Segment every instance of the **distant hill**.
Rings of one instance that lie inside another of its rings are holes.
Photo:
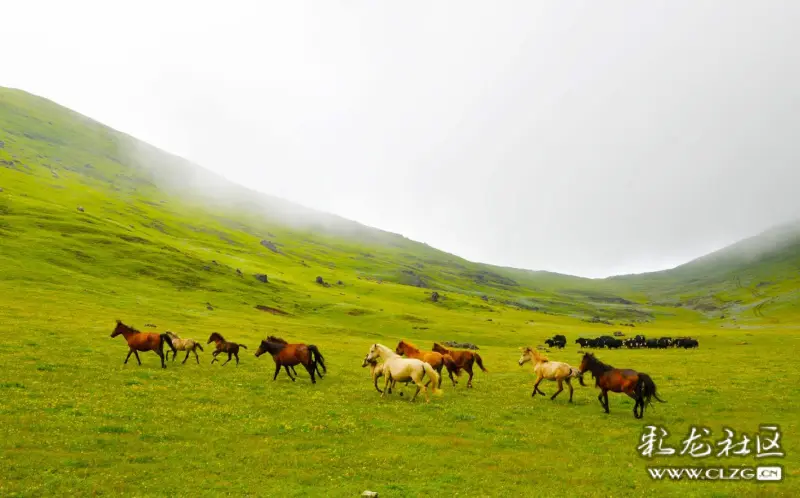
[[[435,290],[453,295],[441,305],[474,309],[508,307],[617,322],[649,321],[677,306],[714,314],[737,306],[754,308],[767,300],[781,306],[797,298],[798,248],[797,225],[778,228],[667,272],[595,280],[541,271],[530,271],[475,263],[398,235],[304,207],[236,185],[199,166],[140,141],[50,101],[19,90],[0,89],[0,194],[0,266],[10,269],[0,276],[27,285],[37,282],[90,286],[94,277],[131,282],[244,293],[267,292],[249,279],[229,279],[237,268],[244,274],[259,272],[280,276],[269,290],[271,299],[294,300],[297,306],[305,306],[305,283],[320,275],[327,280],[386,282],[419,289],[422,296]]]

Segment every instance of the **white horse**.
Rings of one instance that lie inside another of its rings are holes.
[[[573,393],[573,387],[571,383],[571,378],[578,378],[581,385],[585,386],[582,375],[579,369],[563,362],[551,361],[545,356],[540,354],[535,350],[529,347],[521,348],[522,355],[518,363],[521,366],[528,361],[534,362],[534,372],[537,376],[537,380],[535,384],[532,396],[535,396],[537,392],[542,395],[546,395],[538,387],[541,381],[545,379],[552,381],[557,381],[559,390],[550,398],[552,400],[563,391],[563,382],[566,382],[570,391],[570,397],[569,402],[572,403]]]
[[[426,373],[430,379],[431,391],[435,394],[441,391],[437,387],[439,376],[430,364],[423,362],[422,360],[402,357],[386,346],[377,343],[372,345],[364,361],[366,364],[379,357],[383,359],[385,381],[384,390],[380,397],[384,397],[390,385],[396,382],[412,381],[417,385],[417,389],[411,401],[415,399],[418,394],[422,390],[428,403],[429,397],[426,385],[421,382]]]

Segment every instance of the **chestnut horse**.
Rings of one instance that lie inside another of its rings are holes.
[[[398,344],[395,351],[399,355],[419,359],[431,365],[439,376],[438,387],[441,387],[442,378],[441,371],[446,366],[451,380],[454,387],[457,383],[452,374],[460,375],[460,369],[449,355],[433,351],[422,351],[413,344],[402,339]]]
[[[238,367],[239,361],[238,353],[240,348],[248,349],[245,345],[226,341],[222,335],[217,332],[211,334],[207,343],[215,342],[216,346],[216,350],[212,354],[213,358],[211,364],[218,360],[217,355],[223,353],[228,353],[228,360],[222,364],[222,366],[226,365],[230,360],[233,355],[236,359],[236,363]]]
[[[166,368],[165,360],[163,350],[163,345],[165,341],[175,354],[176,349],[172,342],[170,337],[166,334],[151,333],[141,332],[134,328],[123,324],[120,320],[116,320],[117,324],[111,335],[112,338],[119,335],[123,335],[129,347],[129,351],[124,362],[126,365],[131,354],[135,354],[138,364],[142,364],[137,351],[154,351],[161,359],[162,368]]]
[[[467,387],[472,389],[473,368],[473,364],[477,363],[481,370],[486,373],[489,372],[483,367],[482,359],[479,354],[469,351],[453,351],[437,343],[433,343],[433,350],[444,355],[449,355],[460,370],[461,368],[469,374],[469,378],[467,382]]]
[[[268,336],[267,341],[272,342],[280,343],[288,345],[288,342],[283,339],[279,337],[273,336]],[[315,364],[315,368],[316,374],[320,379],[323,378],[323,372],[319,368],[319,364]],[[294,364],[288,367],[296,378],[297,375]],[[318,348],[314,345],[310,345],[307,347],[314,349],[318,352]],[[325,363],[321,363],[323,368],[326,373],[326,368],[324,364]]]
[[[289,370],[289,367],[299,364],[303,365],[310,375],[312,383],[316,384],[315,374],[318,364],[322,366],[324,371],[327,372],[323,358],[317,347],[313,345],[297,344],[289,344],[282,339],[270,335],[266,340],[262,340],[258,349],[254,356],[259,357],[267,351],[272,357],[277,367],[272,381],[276,380],[282,366],[287,374],[294,383],[295,379]]]
[[[598,398],[606,413],[610,413],[609,409],[608,392],[624,393],[636,401],[633,410],[635,418],[642,418],[646,404],[652,404],[651,397],[663,403],[665,402],[656,395],[656,386],[648,374],[629,369],[617,369],[610,365],[605,364],[595,357],[593,353],[584,353],[579,369],[583,373],[589,370],[596,381],[596,386],[602,390]]]

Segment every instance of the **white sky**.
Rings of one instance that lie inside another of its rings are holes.
[[[444,1],[436,2],[307,2],[71,1],[1,0],[0,85],[20,88],[49,98],[256,189],[410,237],[475,261],[593,276],[668,268],[800,215],[800,148],[797,133],[800,128],[800,2],[673,1],[623,2]]]

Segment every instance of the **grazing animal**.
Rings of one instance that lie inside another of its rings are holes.
[[[385,380],[384,391],[380,397],[384,397],[390,384],[396,381],[402,382],[412,380],[417,386],[417,390],[410,401],[414,401],[421,389],[425,395],[426,403],[430,402],[427,385],[431,385],[431,391],[435,394],[440,392],[437,386],[439,376],[430,364],[418,359],[401,357],[384,345],[375,343],[371,347],[364,361],[370,361],[379,357],[383,359]],[[426,373],[430,379],[426,385],[421,382]]]
[[[368,353],[367,355],[362,363],[362,367],[370,366],[370,373],[376,389],[380,394],[384,392],[377,386],[377,380],[385,375],[384,371],[385,363],[379,363],[376,358],[368,359]],[[397,381],[394,380],[389,387],[388,392],[390,395]],[[403,382],[406,387],[410,381],[410,380]],[[402,390],[399,395],[403,395]]]
[[[317,364],[322,366],[324,371],[327,372],[322,355],[316,346],[299,343],[293,344],[289,344],[284,340],[270,335],[266,340],[262,340],[255,354],[258,357],[267,352],[271,355],[276,365],[273,381],[276,380],[282,366],[289,377],[294,383],[295,379],[290,371],[289,367],[299,364],[303,365],[309,373],[312,383],[316,384],[315,373],[318,369]]]
[[[402,339],[398,344],[395,353],[402,356],[420,359],[433,366],[439,376],[439,381],[437,387],[441,388],[442,376],[441,372],[443,367],[447,366],[448,374],[455,388],[457,382],[453,375],[454,373],[458,376],[461,370],[451,356],[433,351],[422,351],[413,344]]]
[[[141,332],[134,328],[123,323],[119,320],[115,320],[117,324],[111,335],[112,338],[122,334],[129,346],[129,351],[124,362],[126,365],[131,354],[135,354],[138,364],[141,365],[141,361],[137,352],[153,351],[160,357],[162,368],[166,368],[165,360],[163,350],[163,344],[166,343],[174,353],[176,350],[172,342],[170,337],[166,334],[151,333]]]
[[[228,357],[227,361],[222,364],[222,366],[226,365],[231,359],[233,355],[236,359],[236,363],[238,367],[239,361],[238,353],[240,348],[248,349],[245,345],[226,341],[222,335],[217,332],[213,332],[210,336],[207,342],[209,345],[212,341],[216,343],[216,349],[212,354],[213,358],[211,364],[218,360],[217,355],[227,353]]]
[[[609,409],[608,392],[624,393],[636,401],[633,410],[635,418],[642,418],[644,413],[645,405],[652,404],[651,397],[662,403],[666,402],[657,397],[655,384],[649,375],[629,369],[618,369],[610,365],[605,364],[595,357],[593,353],[584,353],[579,369],[583,373],[589,370],[596,381],[596,386],[602,390],[598,398],[606,413],[610,413]]]
[[[478,353],[470,351],[453,351],[437,343],[433,343],[433,350],[444,355],[449,355],[453,360],[459,369],[462,369],[468,373],[469,377],[467,383],[467,388],[472,388],[473,368],[473,364],[477,363],[480,368],[483,372],[488,373],[488,370],[484,368],[481,357]]]
[[[323,376],[323,371],[320,370],[319,365],[321,364],[326,373],[326,368],[324,363],[315,363],[315,369],[317,376],[321,379]],[[274,336],[268,336],[267,340],[271,342],[276,342],[286,344],[288,345],[288,342],[281,338]],[[296,378],[297,374],[294,365],[289,366],[289,367]],[[318,351],[318,348],[314,345],[308,345],[308,347]]]
[[[578,378],[581,385],[585,386],[581,372],[576,368],[566,363],[554,361],[550,361],[546,356],[542,355],[537,351],[529,347],[521,348],[522,354],[518,362],[520,367],[529,361],[533,362],[534,373],[538,376],[531,396],[534,397],[538,393],[544,395],[546,394],[539,389],[540,382],[545,379],[551,381],[557,381],[559,390],[549,398],[553,401],[563,390],[563,382],[566,382],[570,391],[569,403],[573,403],[573,387],[571,383],[571,378]]]
[[[172,332],[168,331],[164,333],[169,336],[176,351],[186,351],[186,355],[182,363],[183,365],[187,361],[190,353],[193,353],[199,365],[199,357],[196,350],[204,351],[200,343],[192,339],[183,339]],[[177,353],[173,353],[172,361],[174,361]],[[166,359],[169,360],[169,350],[166,354]]]

